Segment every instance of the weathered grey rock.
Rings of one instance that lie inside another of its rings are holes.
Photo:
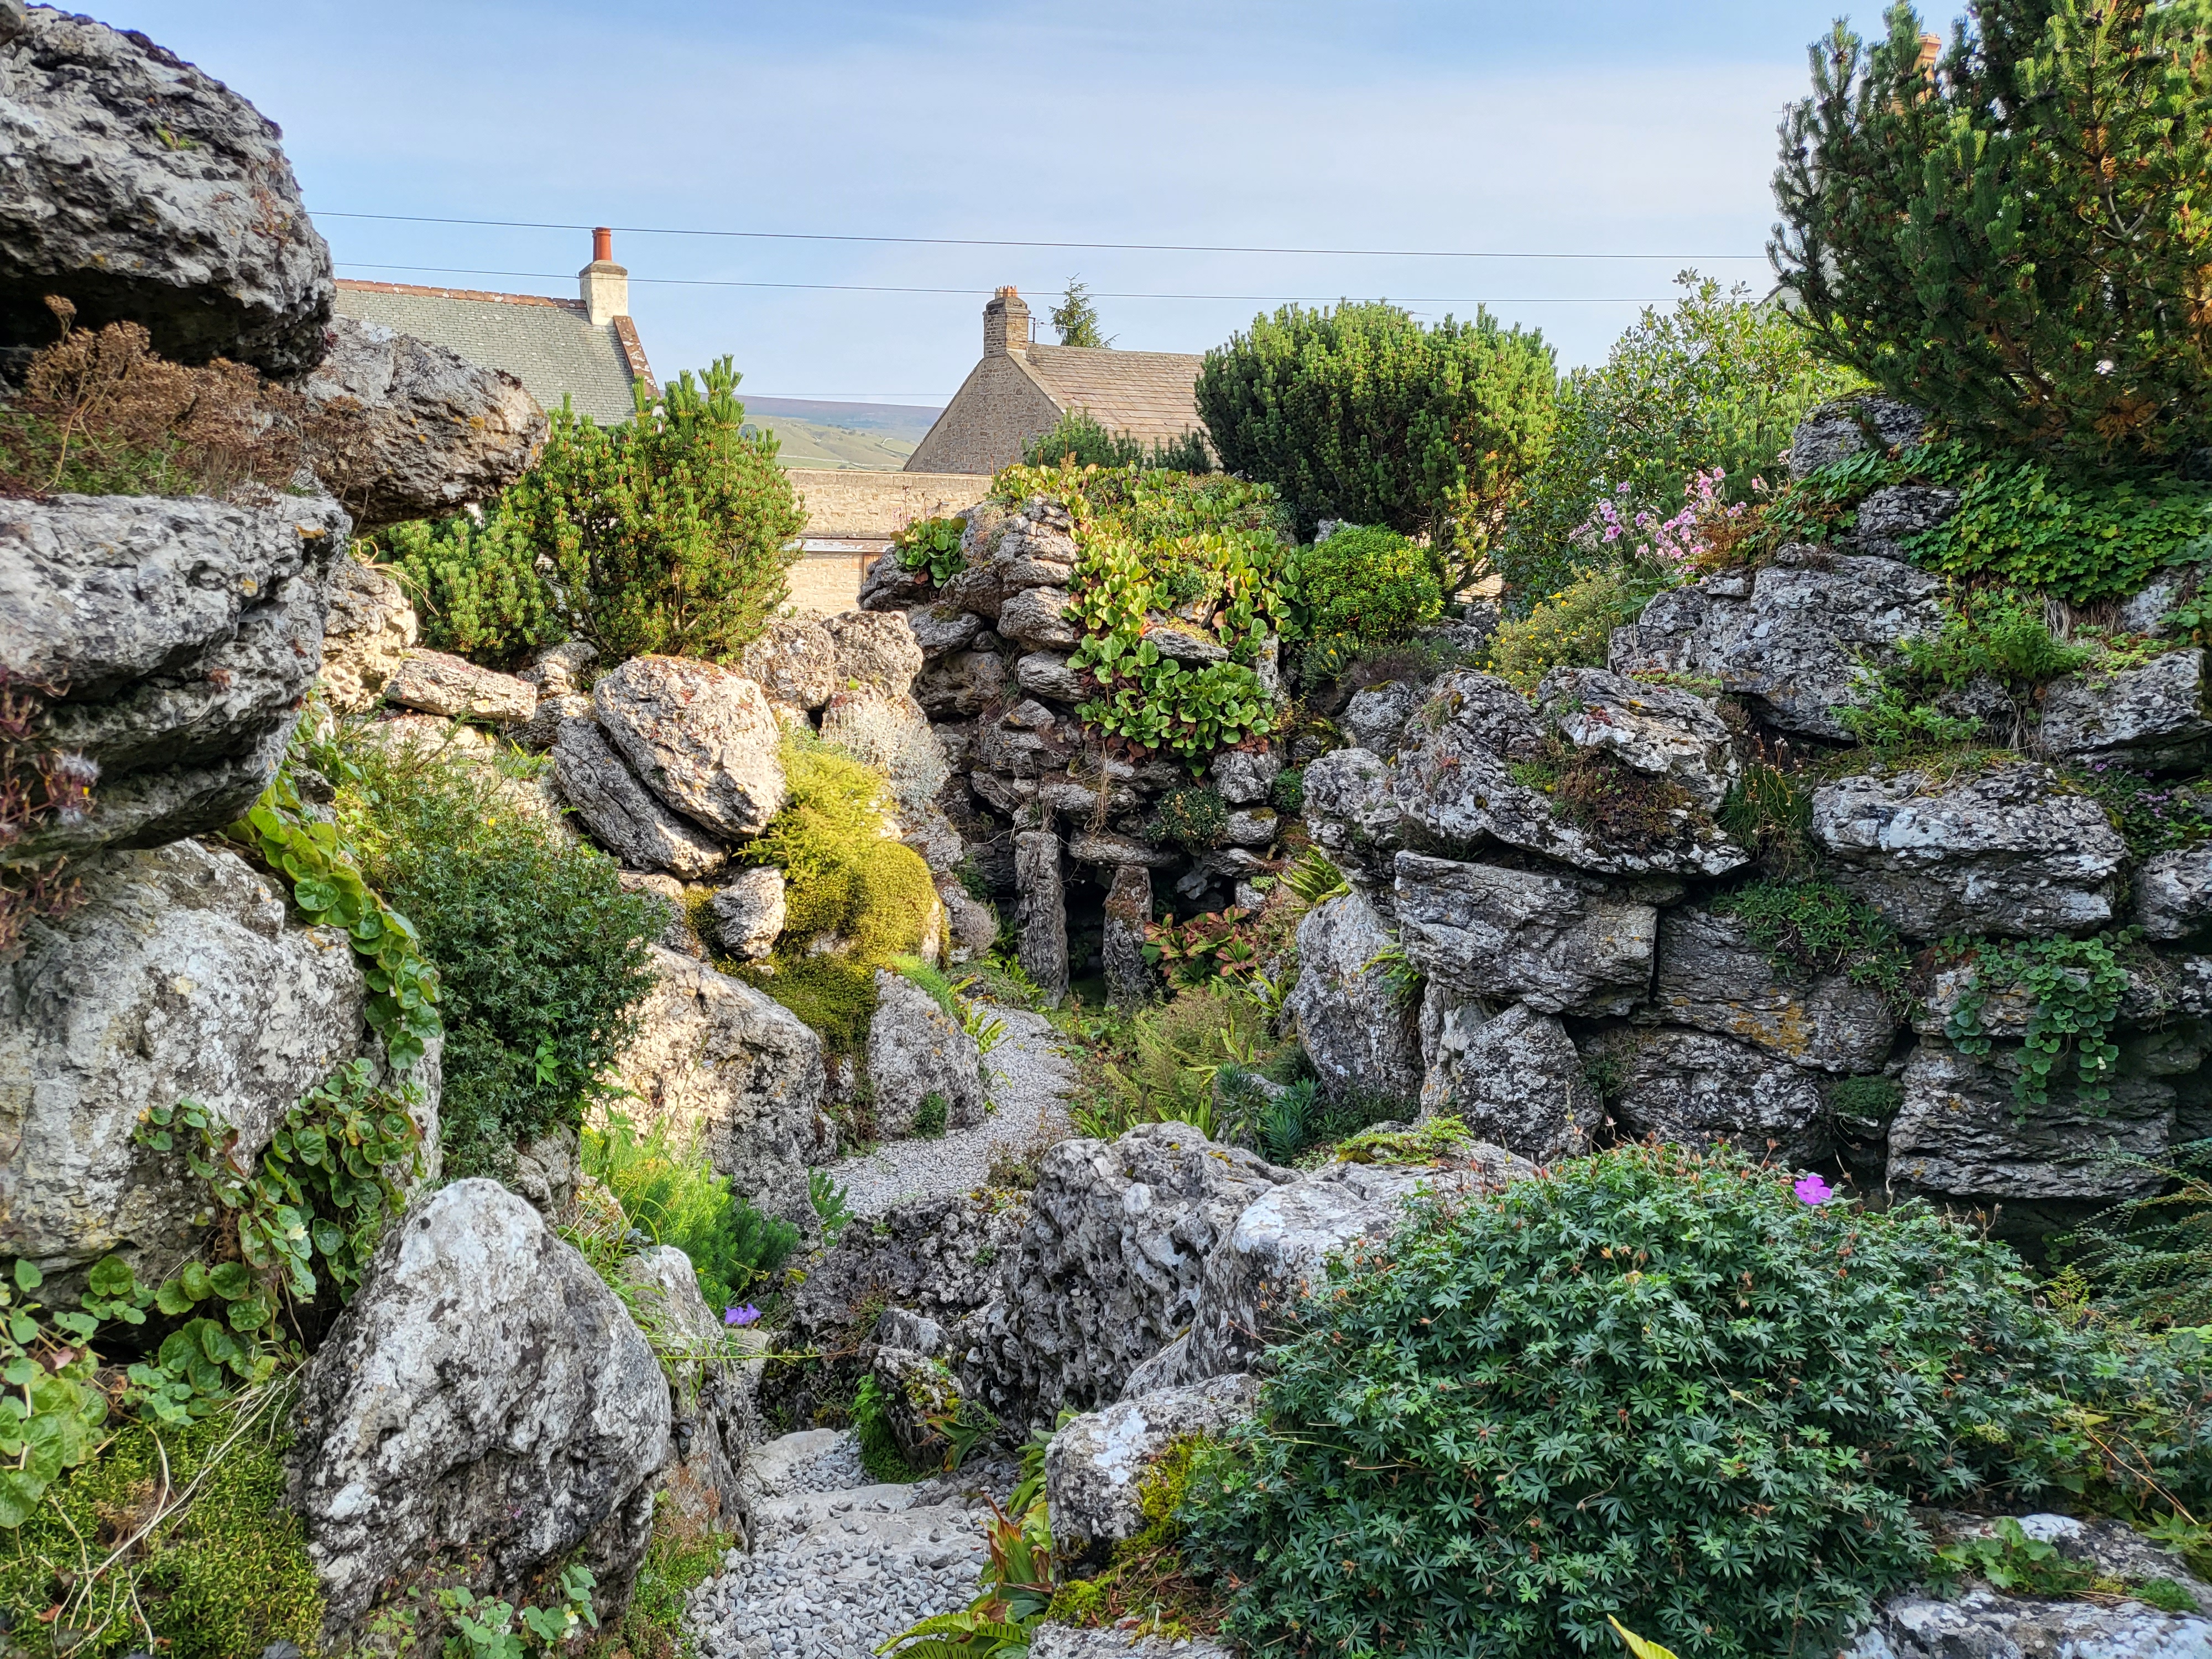
[[[1073,647],[1081,636],[1079,628],[1064,616],[1070,595],[1066,588],[1040,586],[1024,590],[1007,598],[999,610],[994,624],[998,633],[1019,641],[1028,651],[1065,649]]]
[[[1156,611],[1147,613],[1145,638],[1164,658],[1196,667],[1229,660],[1230,652],[1208,629]]]
[[[550,752],[556,740],[562,726],[573,720],[595,723],[595,713],[589,696],[576,693],[547,694],[541,692],[531,719],[518,727],[509,727],[504,734],[519,747],[535,752]]]
[[[1392,750],[1411,714],[1425,700],[1423,690],[1407,682],[1393,680],[1360,690],[1349,699],[1338,721],[1353,745],[1385,756]]]
[[[613,1067],[616,1079],[637,1097],[625,1107],[642,1128],[664,1120],[679,1144],[695,1136],[735,1190],[757,1208],[797,1223],[811,1236],[817,1226],[805,1179],[825,1079],[821,1042],[796,1016],[754,988],[683,956],[653,946],[657,981],[640,1012],[637,1034]]]
[[[1025,699],[995,719],[979,724],[975,759],[978,768],[1007,777],[1033,779],[1048,771],[1063,768],[1080,739],[1079,727],[1036,699]]]
[[[545,413],[514,374],[473,364],[450,349],[336,313],[325,328],[325,352],[302,386],[308,406],[302,462],[354,516],[357,532],[414,519],[442,517],[493,497],[520,477],[544,446],[549,428]]]
[[[996,942],[1000,921],[994,908],[969,892],[959,876],[949,872],[937,876],[934,884],[945,912],[948,960],[956,963],[970,961],[987,954]]]
[[[748,962],[769,957],[784,926],[787,913],[786,884],[783,872],[772,866],[758,866],[744,871],[734,880],[718,890],[708,906],[717,943],[732,956]]]
[[[1812,833],[1841,866],[1838,878],[1911,939],[1931,939],[1954,933],[1984,932],[2039,936],[2103,926],[2111,921],[2126,845],[2094,798],[2069,792],[2048,767],[2020,762],[1946,781],[1918,772],[1848,777],[1818,788],[1814,799]]]
[[[857,758],[884,774],[902,811],[910,812],[931,803],[952,775],[949,761],[923,708],[909,695],[893,696],[871,688],[836,691],[824,706],[820,731],[823,740],[843,746]]]
[[[308,1554],[325,1592],[330,1636],[355,1634],[386,1588],[441,1558],[476,1561],[470,1581],[481,1592],[514,1590],[526,1574],[580,1549],[599,1581],[595,1599],[604,1618],[623,1605],[650,1531],[653,1477],[668,1451],[668,1391],[650,1346],[611,1290],[526,1203],[489,1180],[465,1180],[433,1194],[388,1231],[356,1295],[309,1367],[297,1413],[289,1498],[307,1521]]]
[[[1614,672],[1662,672],[1712,679],[1781,730],[1842,742],[1849,736],[1835,710],[1855,701],[1868,671],[1894,660],[1899,641],[1941,632],[1941,577],[1891,558],[1840,554],[1799,546],[1784,549],[1758,572],[1729,571],[1656,596],[1637,622],[1614,631],[1608,662]]]
[[[1163,1455],[1182,1437],[1218,1432],[1255,1414],[1260,1390],[1259,1378],[1242,1374],[1220,1376],[1123,1401],[1076,1417],[1054,1434],[1044,1460],[1048,1510],[1055,1550],[1075,1560],[1104,1557],[1108,1545],[1134,1536],[1147,1525],[1139,1501],[1140,1484]]]
[[[580,1138],[574,1128],[558,1123],[529,1140],[515,1146],[514,1169],[504,1183],[551,1221],[564,1216],[573,1200],[580,1176]]]
[[[2158,854],[2147,860],[2136,875],[2136,920],[2148,939],[2165,940],[2184,939],[2212,923],[2212,846],[2201,845]]]
[[[950,1415],[961,1403],[957,1382],[945,1364],[927,1353],[895,1346],[880,1345],[874,1348],[870,1369],[878,1383],[886,1425],[893,1440],[911,1466],[925,1467],[944,1457],[950,1443],[929,1419]]]
[[[450,719],[473,719],[501,723],[526,722],[536,711],[537,692],[530,684],[516,677],[488,670],[451,653],[420,648],[409,651],[383,690],[387,702]]]
[[[1538,690],[1538,702],[1567,741],[1582,750],[1600,749],[1615,755],[1632,770],[1672,781],[1708,813],[1717,810],[1740,772],[1728,730],[1705,700],[1675,688],[1633,682],[1601,669],[1560,667],[1547,673]]]
[[[1227,814],[1225,837],[1232,846],[1257,848],[1269,846],[1278,838],[1282,820],[1272,806],[1241,807]]]
[[[1656,973],[1648,1017],[1673,1024],[1690,1026],[1747,1042],[1792,1063],[1844,1073],[1880,1070],[1902,1022],[1897,1009],[1878,988],[1853,985],[1843,973],[1815,975],[1801,982],[1784,978],[1739,919],[1720,912],[1686,906],[1666,911],[1660,919]]]
[[[1798,424],[1794,433],[1788,460],[1792,478],[1801,478],[1814,471],[1859,453],[1871,443],[1884,449],[1917,443],[1928,424],[1924,414],[1910,405],[1875,393],[1824,404]]]
[[[1893,1188],[1979,1200],[2112,1200],[2157,1188],[2159,1176],[2112,1153],[2156,1159],[2169,1144],[2174,1119],[2174,1089],[2153,1079],[2122,1077],[2112,1085],[2110,1100],[2096,1105],[2080,1100],[2069,1082],[2057,1084],[2045,1107],[2024,1107],[2016,1101],[2012,1085],[2018,1071],[2018,1048],[2002,1043],[1979,1060],[1932,1037],[1916,1048],[1903,1073],[1904,1101],[1889,1129],[1889,1180]]]
[[[2177,631],[2168,619],[2170,613],[2201,587],[2203,573],[2200,566],[2185,564],[2167,567],[2155,573],[2142,589],[2121,602],[2116,620],[2117,629],[2123,633],[2169,637]]]
[[[1018,659],[1014,667],[1017,683],[1026,695],[1074,704],[1092,695],[1089,676],[1069,667],[1066,655],[1062,652],[1032,652]]]
[[[927,570],[910,571],[902,567],[895,552],[886,551],[874,561],[865,574],[858,598],[859,608],[870,612],[899,612],[926,598],[930,591]]]
[[[529,667],[520,672],[520,677],[536,687],[541,700],[549,696],[566,696],[582,692],[587,695],[599,653],[595,647],[585,641],[574,638],[538,649]]]
[[[1821,1085],[1815,1075],[1745,1043],[1700,1031],[1633,1027],[1606,1033],[1589,1049],[1615,1073],[1608,1093],[1613,1115],[1632,1133],[1692,1146],[1729,1141],[1752,1156],[1799,1168],[1826,1158],[1831,1145]]]
[[[1294,1177],[1240,1148],[1212,1143],[1188,1124],[1173,1121],[1138,1125],[1109,1144],[1087,1139],[1062,1140],[1045,1155],[1017,1249],[999,1259],[1000,1299],[981,1315],[975,1358],[963,1373],[973,1393],[1006,1422],[1050,1423],[1062,1406],[1088,1410],[1118,1398],[1130,1373],[1190,1324],[1206,1258],[1246,1207],[1272,1187]]]
[[[908,624],[926,661],[933,661],[953,652],[966,648],[986,625],[984,618],[975,613],[942,602],[910,607],[906,613]]]
[[[1132,1639],[1127,1632],[1116,1629],[1091,1629],[1048,1622],[1037,1626],[1030,1644],[1030,1659],[1233,1659],[1229,1649],[1218,1643],[1203,1638],[1171,1638],[1151,1636]]]
[[[1152,917],[1152,886],[1150,869],[1138,863],[1116,866],[1103,908],[1104,924],[1102,942],[1103,967],[1110,1000],[1120,1007],[1133,1008],[1158,994],[1158,975],[1142,954]]]
[[[1005,659],[988,651],[961,651],[926,665],[912,689],[916,699],[930,714],[939,719],[950,715],[973,717],[999,700],[1007,683]]]
[[[836,645],[824,624],[811,617],[771,619],[740,656],[738,672],[756,683],[771,702],[811,712],[820,708],[840,685]]]
[[[41,501],[0,499],[0,669],[15,684],[63,689],[50,702],[43,738],[56,749],[83,757],[99,769],[89,811],[68,821],[51,821],[0,854],[3,862],[103,845],[149,846],[219,828],[238,817],[269,783],[319,664],[331,566],[344,545],[350,521],[334,501],[286,497],[255,507],[196,498],[55,495]]]
[[[1020,933],[1018,959],[1053,1003],[1066,994],[1069,978],[1066,917],[1060,865],[1061,844],[1059,836],[1048,831],[1019,831],[1015,837],[1017,886]]]
[[[0,344],[46,344],[54,325],[41,301],[48,294],[67,297],[87,327],[124,319],[144,325],[162,356],[189,363],[227,356],[283,380],[296,377],[320,360],[335,294],[329,251],[308,218],[275,125],[222,83],[139,34],[122,33],[86,17],[36,7],[0,59]]]
[[[1400,943],[1409,962],[1432,980],[1470,996],[1524,1001],[1539,1012],[1624,1012],[1649,990],[1656,933],[1656,907],[1612,897],[1597,884],[1401,852],[1396,856],[1395,892]]]
[[[780,757],[781,729],[760,688],[750,680],[703,662],[665,656],[641,656],[625,662],[595,683],[592,696],[600,727],[650,790],[668,805],[719,836],[738,839],[759,834],[788,798]]]
[[[1083,830],[1072,835],[1067,844],[1067,856],[1080,863],[1115,866],[1135,866],[1149,869],[1166,869],[1182,862],[1181,854],[1171,847],[1110,831]]]
[[[1304,811],[1314,838],[1350,878],[1389,890],[1395,853],[1405,844],[1406,822],[1395,792],[1395,775],[1389,763],[1369,750],[1356,748],[1334,750],[1314,760],[1305,769]]]
[[[920,855],[934,877],[957,872],[965,858],[965,842],[950,818],[933,798],[911,805],[902,805],[899,809],[902,842]]]
[[[358,1054],[380,1052],[363,1024],[364,977],[341,930],[295,926],[276,889],[229,850],[188,840],[148,850],[99,852],[74,865],[83,902],[58,918],[27,921],[18,955],[0,970],[0,1250],[35,1260],[52,1275],[119,1251],[153,1284],[209,1236],[208,1187],[181,1160],[141,1152],[131,1140],[143,1112],[190,1099],[204,1104],[237,1130],[236,1157],[254,1159],[300,1097]],[[430,1056],[412,1074],[422,1094],[413,1109],[435,1157],[439,1075]]]
[[[384,687],[418,637],[418,617],[400,585],[386,573],[346,556],[333,562],[319,684],[332,711],[341,714],[365,713],[381,700]]]
[[[1878,489],[1863,498],[1857,506],[1850,539],[1862,552],[1898,559],[1908,558],[1911,540],[1940,526],[1957,511],[1960,497],[1956,489],[1925,484],[1896,484]]]
[[[867,1059],[877,1120],[885,1139],[913,1135],[916,1113],[927,1096],[937,1094],[945,1102],[947,1129],[967,1128],[982,1121],[986,1107],[981,1058],[975,1039],[925,991],[896,973],[878,969],[875,976],[878,1000],[867,1032]]]
[[[587,701],[573,699],[582,706],[557,726],[551,746],[556,777],[562,794],[595,840],[627,866],[666,871],[686,880],[711,877],[729,863],[726,850],[702,830],[673,813],[647,790],[605,740]]]
[[[1334,1097],[1355,1091],[1410,1100],[1419,1094],[1423,1077],[1417,1002],[1407,998],[1389,974],[1385,957],[1396,945],[1369,900],[1355,890],[1316,906],[1298,924],[1299,975],[1287,1005],[1325,1091]]]
[[[1282,761],[1270,750],[1226,750],[1213,757],[1210,770],[1214,787],[1231,806],[1255,805],[1267,800],[1273,781],[1282,769]]]
[[[908,696],[923,665],[923,651],[904,615],[856,611],[829,618],[824,624],[835,652],[836,685],[843,689],[871,688],[893,698]]]
[[[692,1524],[747,1534],[747,1494],[741,1474],[759,1426],[744,1360],[727,1352],[722,1310],[709,1308],[701,1292],[693,1264],[684,1252],[672,1246],[659,1246],[629,1255],[622,1263],[622,1273],[633,1290],[641,1322],[651,1328],[663,1350],[684,1357],[671,1360],[667,1382],[672,1455],[663,1479],[669,1507]]]
[[[2205,714],[2204,652],[2194,647],[2164,653],[2140,667],[2108,674],[2093,672],[2067,676],[2045,688],[2035,741],[2044,751],[2055,757],[2080,760],[2116,760],[2149,768],[2190,766],[2201,762],[2212,746],[2212,720]]]
[[[1516,1002],[1493,1018],[1486,1017],[1481,1004],[1431,988],[1422,1018],[1426,1072],[1420,1092],[1421,1115],[1459,1117],[1478,1138],[1542,1164],[1587,1152],[1604,1117],[1603,1106],[1588,1080],[1583,1060],[1558,1019]]]
[[[617,880],[625,892],[647,894],[656,902],[665,923],[657,942],[671,951],[702,960],[706,959],[706,945],[693,930],[686,914],[687,890],[684,883],[667,874],[622,871],[617,872]]]

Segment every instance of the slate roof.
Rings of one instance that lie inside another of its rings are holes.
[[[1190,431],[1204,431],[1194,404],[1194,382],[1204,361],[1200,356],[1030,343],[1009,352],[1063,411],[1085,409],[1109,431],[1127,432],[1143,445],[1170,441]]]
[[[471,362],[514,374],[544,407],[554,410],[568,394],[576,410],[605,424],[625,421],[634,410],[632,384],[641,380],[653,391],[652,374],[632,319],[623,315],[595,327],[580,300],[343,279],[337,281],[337,310],[447,347]]]

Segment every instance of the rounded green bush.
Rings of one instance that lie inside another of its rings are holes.
[[[1444,597],[1430,554],[1404,537],[1384,528],[1352,526],[1297,551],[1292,564],[1294,601],[1304,635],[1316,639],[1347,635],[1369,649],[1399,643],[1441,616]]]
[[[1612,1650],[1608,1615],[1688,1658],[1835,1650],[1875,1597],[1922,1574],[1932,1553],[1911,1504],[2036,1503],[2056,1488],[2147,1508],[2196,1504],[2212,1484],[2205,1348],[2194,1333],[2168,1340],[2071,1328],[2037,1306],[2011,1253],[1912,1205],[1881,1212],[1802,1201],[1784,1173],[1674,1148],[1637,1146],[1599,1155],[1464,1205],[1425,1205],[1388,1244],[1335,1266],[1275,1360],[1257,1418],[1204,1457],[1187,1500],[1194,1561],[1231,1585],[1230,1631],[1252,1649],[1285,1654],[1533,1656]]]

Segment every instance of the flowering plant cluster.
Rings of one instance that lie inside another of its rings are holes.
[[[1723,496],[1724,470],[1717,467],[1693,473],[1685,487],[1685,506],[1672,517],[1662,520],[1653,510],[1635,508],[1631,483],[1619,484],[1613,497],[1598,500],[1584,530],[1608,550],[1632,538],[1636,561],[1668,570],[1686,572],[1698,568],[1735,538],[1725,536],[1725,528],[1736,526],[1752,511],[1746,501],[1728,502]]]

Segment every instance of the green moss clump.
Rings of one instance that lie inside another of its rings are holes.
[[[0,1534],[0,1607],[12,1620],[8,1652],[37,1659],[68,1653],[71,1659],[106,1659],[149,1648],[173,1659],[256,1659],[270,1643],[289,1640],[310,1656],[319,1653],[323,1605],[299,1516],[283,1507],[289,1399],[263,1390],[182,1431],[124,1426],[95,1458],[55,1484],[34,1516],[20,1529]],[[87,1585],[86,1571],[151,1523],[140,1547]],[[159,1515],[163,1492],[191,1498],[170,1514]]]

